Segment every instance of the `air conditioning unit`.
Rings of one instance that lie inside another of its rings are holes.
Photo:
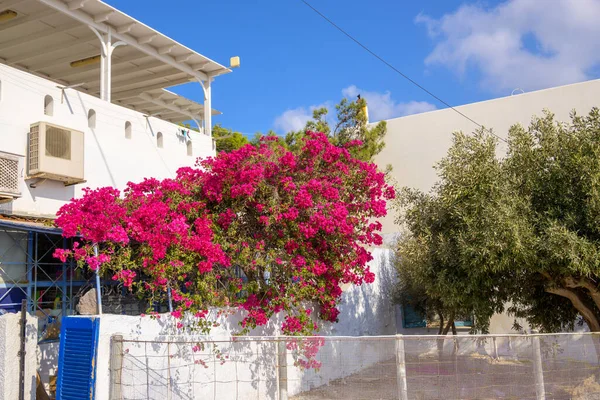
[[[22,168],[21,163],[22,157],[14,154],[4,152],[0,152],[0,203],[2,203],[10,201],[21,196],[20,190],[20,173]]]
[[[84,177],[84,136],[83,132],[44,122],[38,122],[30,126],[28,145],[27,173],[28,179],[35,178],[55,180],[63,182],[65,186],[85,182]]]

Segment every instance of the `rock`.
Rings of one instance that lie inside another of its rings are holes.
[[[97,306],[96,289],[90,289],[80,298],[78,303],[76,307],[77,311],[80,315],[97,315]]]

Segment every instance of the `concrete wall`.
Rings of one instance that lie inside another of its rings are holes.
[[[37,351],[37,370],[40,377],[41,381],[45,388],[47,393],[50,394],[50,377],[58,375],[59,342],[53,341],[55,342],[46,342],[38,344]]]
[[[4,204],[3,209],[12,209],[13,213],[52,217],[60,207],[72,198],[80,196],[84,187],[112,186],[123,189],[128,181],[139,181],[146,177],[164,178],[173,176],[179,167],[193,165],[197,157],[214,155],[212,139],[199,133],[191,131],[193,155],[188,157],[186,140],[178,134],[178,126],[154,117],[145,118],[143,114],[71,89],[62,93],[55,83],[4,65],[0,64],[0,150],[22,156],[26,161],[27,135],[31,124],[44,121],[84,132],[85,151],[84,156],[84,166],[86,183],[68,187],[57,181],[47,181],[35,188],[31,188],[24,180],[25,170],[22,174],[21,187],[22,197],[13,202],[9,208]],[[44,98],[49,94],[53,99],[53,116],[44,115]],[[96,113],[96,128],[88,128],[88,112],[92,108]],[[125,138],[125,124],[128,120],[132,125],[131,139]],[[157,148],[157,132],[163,133],[164,148]]]
[[[6,314],[0,316],[0,399],[7,400],[19,400],[19,357],[21,337],[20,328],[20,314]],[[36,377],[37,318],[27,315],[25,358],[25,400],[35,399]]]
[[[387,120],[386,146],[376,158],[376,162],[382,169],[389,165],[393,166],[392,177],[399,187],[406,186],[428,192],[439,179],[433,166],[445,156],[452,143],[452,133],[458,131],[469,133],[477,129],[476,125],[451,109],[445,109],[425,113]],[[454,107],[459,111],[489,129],[502,138],[506,138],[510,127],[517,123],[528,126],[533,116],[540,116],[545,108],[551,110],[559,121],[568,121],[570,112],[575,109],[579,114],[586,114],[595,106],[600,106],[600,79],[585,82]],[[490,326],[490,333],[503,333],[512,332],[514,318],[503,314],[493,316]],[[389,210],[389,215],[382,220],[383,232],[390,234],[402,230],[395,222],[397,215],[394,210]],[[398,313],[399,331],[406,334],[417,334],[436,333],[431,330],[416,328],[402,329],[401,317]],[[505,143],[500,142],[498,148],[500,155],[505,154],[507,147]],[[520,323],[527,329],[527,324],[521,319]]]
[[[392,175],[399,185],[429,191],[438,179],[434,166],[438,161],[446,155],[452,140],[452,133],[456,131],[473,132],[478,127],[451,109],[444,109],[425,113],[387,120],[387,133],[385,139],[386,146],[376,159],[376,163],[382,168],[389,164],[393,167]],[[503,138],[507,137],[510,126],[519,123],[527,127],[533,115],[541,115],[543,109],[548,109],[554,113],[559,120],[568,121],[570,111],[574,109],[580,114],[587,114],[593,106],[600,106],[600,80],[585,82],[455,107],[461,112],[484,126]],[[391,213],[382,221],[384,232],[395,232],[399,228],[394,224],[395,214]],[[506,146],[502,141],[499,145],[499,151],[506,151]]]
[[[245,364],[235,371],[232,362],[221,365],[211,365],[212,370],[190,365],[191,345],[162,344],[153,342],[160,340],[171,342],[184,341],[229,340],[239,329],[240,315],[217,317],[214,309],[211,316],[219,325],[212,329],[209,336],[194,336],[194,332],[179,330],[171,317],[163,314],[159,320],[137,316],[101,315],[96,399],[101,400],[108,399],[110,351],[110,340],[113,335],[120,334],[126,339],[149,340],[148,344],[129,343],[125,345],[129,359],[139,360],[139,364],[134,362],[123,369],[134,376],[128,378],[130,382],[137,382],[143,377],[138,386],[126,388],[131,393],[145,393],[150,389],[159,399],[167,390],[168,377],[164,363],[171,360],[171,372],[177,374],[174,382],[179,382],[179,387],[172,390],[175,394],[180,393],[180,398],[192,398],[188,392],[192,389],[194,396],[199,396],[204,389],[189,386],[190,381],[204,382],[223,381],[225,375],[229,380],[236,373],[241,381],[238,390],[253,394],[257,389],[267,398],[273,398],[276,388],[273,384],[276,371],[276,346],[274,342],[256,343],[247,343],[236,349],[244,356]],[[367,335],[395,335],[395,315],[390,296],[395,277],[393,268],[389,262],[390,250],[374,249],[371,267],[376,276],[374,284],[346,288],[343,294],[339,324],[322,323],[320,335],[356,336]],[[320,353],[330,364],[318,372],[312,371],[305,373],[299,370],[290,369],[290,394],[324,384],[333,379],[348,375],[376,362],[393,357],[393,351],[373,351],[372,346],[347,347],[342,353],[337,345],[327,344]],[[276,315],[267,326],[252,331],[249,336],[278,336],[282,318]],[[217,388],[210,386],[210,393],[216,390],[228,396],[233,392],[231,383],[221,382]],[[291,353],[288,357],[288,365],[294,365]],[[177,354],[173,358],[165,354]],[[256,379],[261,382],[252,384]],[[240,398],[247,398],[240,394]]]

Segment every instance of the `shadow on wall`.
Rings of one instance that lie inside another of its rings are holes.
[[[396,334],[393,292],[396,282],[396,274],[392,260],[393,252],[388,249],[378,248],[372,250],[373,259],[369,264],[372,272],[376,274],[375,282],[371,284],[364,284],[360,286],[350,286],[342,295],[340,310],[339,323],[335,324],[327,323],[323,324],[321,334],[328,335],[359,336],[382,335]]]
[[[57,376],[59,348],[59,342],[38,343],[37,361],[38,359],[38,371],[41,381],[44,385],[47,391],[49,391],[50,376]],[[36,340],[37,338],[37,329],[36,331]]]
[[[95,111],[91,109],[89,111],[86,107],[81,96],[81,94],[78,90],[76,93],[81,105],[82,109],[88,120],[88,129],[91,130],[93,136],[98,150],[99,151],[109,177],[113,187],[117,187],[116,181],[110,167],[105,154],[96,133],[96,115]]]
[[[274,341],[252,341],[232,338],[230,334],[238,329],[238,318],[232,317],[219,319],[223,324],[213,329],[210,336],[200,336],[184,329],[177,329],[173,318],[165,315],[155,321],[148,318],[126,317],[131,321],[135,319],[138,321],[130,332],[125,333],[121,348],[120,389],[122,398],[164,399],[170,394],[174,399],[191,400],[198,398],[250,398],[252,393],[261,393],[260,398],[276,398],[277,388],[276,372],[277,346]],[[112,320],[119,316],[104,317],[100,327],[115,326]],[[151,329],[157,332],[157,336],[148,333]]]
[[[187,328],[177,329],[175,320],[167,314],[157,319],[111,315],[103,315],[101,326],[101,354],[110,354],[110,338],[115,334],[123,335],[121,378],[121,389],[128,392],[130,397],[165,398],[167,393],[178,394],[173,398],[190,399],[206,396],[210,398],[229,398],[231,390],[239,391],[235,398],[246,398],[251,393],[260,393],[267,398],[274,398],[277,391],[277,342],[270,338],[252,339],[251,336],[277,336],[283,319],[281,315],[274,316],[267,325],[251,331],[248,338],[232,338],[240,328],[241,315],[218,315],[218,310],[211,310],[209,318],[216,323],[209,334],[202,336]],[[374,249],[371,267],[376,276],[375,283],[350,288],[344,292],[341,307],[340,322],[336,324],[323,323],[320,335],[359,336],[395,334],[394,309],[391,299],[395,278],[395,272],[390,259],[391,251],[383,249]],[[351,344],[326,339],[317,352],[317,361],[325,363],[322,371],[304,370],[295,366],[302,354],[294,348],[289,349],[287,357],[289,368],[288,376],[290,394],[312,389],[348,375],[388,358],[393,352],[374,341],[370,343]],[[109,365],[107,361],[98,364]]]
[[[75,194],[75,186],[66,186],[61,182],[49,180],[37,182],[37,184],[35,179],[31,179],[26,181],[27,188],[33,200],[35,201],[37,197],[51,199],[61,202],[67,202],[73,198]],[[29,185],[33,184],[37,187],[33,188]]]

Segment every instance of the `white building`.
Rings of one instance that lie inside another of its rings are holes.
[[[0,309],[14,311],[20,308],[21,300],[27,299],[29,311],[57,317],[71,312],[77,292],[88,284],[86,277],[51,257],[54,248],[65,245],[55,229],[31,222],[32,218],[53,218],[59,208],[72,198],[81,196],[83,188],[109,186],[124,189],[128,181],[139,181],[146,177],[165,178],[174,176],[178,167],[194,165],[196,159],[216,154],[211,134],[211,116],[219,113],[211,108],[212,82],[217,77],[232,70],[192,50],[98,0],[2,0],[0,8]],[[164,88],[194,81],[205,102],[200,104],[170,92]],[[198,126],[198,131],[186,129],[178,124],[188,120]]]
[[[459,131],[466,133],[474,132],[478,127],[472,122],[452,109],[449,108],[387,120],[387,133],[385,137],[385,148],[377,156],[375,162],[382,168],[390,164],[393,168],[392,175],[400,187],[406,186],[428,192],[438,180],[434,165],[445,156],[452,143],[452,133]],[[519,123],[527,127],[534,116],[541,116],[544,109],[548,109],[556,115],[556,119],[568,122],[570,113],[573,109],[579,114],[588,114],[592,107],[600,107],[600,79],[505,97],[455,107],[456,110],[492,131],[500,137],[507,138],[510,126]],[[384,233],[393,233],[399,229],[395,222],[397,215],[392,212],[382,221]],[[506,144],[500,141],[499,151],[506,151]]]
[[[437,172],[433,166],[446,155],[452,143],[452,133],[458,131],[469,133],[474,131],[478,128],[473,122],[451,109],[443,109],[434,111],[387,120],[387,133],[385,139],[385,147],[375,160],[382,169],[389,165],[393,167],[392,176],[400,188],[406,186],[428,192],[438,180]],[[534,116],[541,116],[544,109],[548,109],[555,114],[557,121],[568,121],[570,113],[574,110],[579,114],[587,114],[594,107],[600,106],[600,79],[585,82],[526,93],[455,107],[456,110],[489,129],[502,138],[507,138],[509,129],[513,125],[518,123],[527,127]],[[396,312],[397,326],[405,333],[422,333],[423,331],[413,326],[423,326],[423,322],[418,322],[419,316]],[[512,331],[513,319],[506,315],[496,315],[491,319],[490,333],[503,333]],[[391,209],[389,215],[382,220],[384,233],[391,235],[399,231],[400,227],[395,222],[398,215]],[[501,152],[507,151],[506,143],[500,142],[497,149]]]

